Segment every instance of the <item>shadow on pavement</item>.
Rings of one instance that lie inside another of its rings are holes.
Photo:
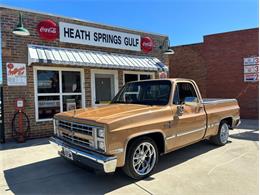
[[[87,169],[83,169],[61,158],[55,158],[47,160],[15,168],[3,171],[5,178],[10,189],[9,190],[16,194],[89,194],[104,194],[120,188],[127,185],[134,183],[135,181],[125,176],[121,170],[117,170],[114,174],[104,175],[106,174],[97,174]],[[156,173],[166,170],[174,166],[182,163],[195,157],[217,148],[218,147],[208,144],[206,140],[176,151],[161,157],[157,168],[155,172]],[[155,179],[151,176],[145,180],[150,180]]]
[[[257,120],[241,119],[241,123],[237,128],[237,129],[250,130],[259,130],[259,121]]]
[[[248,140],[255,141],[259,141],[259,135],[258,130],[249,130],[251,131],[246,131],[239,133],[230,135],[231,138],[237,139]]]
[[[0,144],[0,150],[5,150],[21,148],[35,146],[49,144],[48,139],[50,138],[43,138],[41,139],[32,139],[25,141],[27,142],[22,143],[18,143],[15,141],[9,142],[4,144]]]

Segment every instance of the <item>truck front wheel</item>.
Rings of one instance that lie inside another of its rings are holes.
[[[222,146],[226,144],[228,142],[229,132],[229,127],[226,121],[222,121],[220,124],[219,128],[218,133],[217,135],[211,137],[210,139],[211,143],[215,144],[216,145]]]
[[[141,137],[136,139],[129,145],[129,146],[127,150],[126,157],[125,165],[123,168],[124,172],[130,177],[134,178],[135,179],[142,179],[150,175],[154,169],[158,161],[158,149],[156,143],[151,138],[147,137]]]

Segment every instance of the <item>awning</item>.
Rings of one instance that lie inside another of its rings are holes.
[[[168,67],[165,65],[158,59],[154,57],[128,55],[112,53],[93,51],[74,49],[64,48],[50,47],[34,45],[28,45],[28,61],[30,66],[33,63],[61,64],[76,65],[91,67],[111,68],[128,69],[138,70],[159,71],[168,71]]]

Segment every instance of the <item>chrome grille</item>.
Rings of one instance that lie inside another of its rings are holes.
[[[84,147],[92,147],[91,142],[88,140],[84,139],[74,136],[68,134],[63,132],[62,135],[63,139],[66,141],[79,146]]]
[[[57,129],[60,133],[60,138],[69,143],[82,147],[89,148],[93,148],[94,146],[94,140],[93,140],[95,133],[95,129],[96,127],[89,125],[79,123],[65,120],[59,120],[58,123],[58,127]],[[81,136],[78,135],[80,134]],[[89,137],[91,136],[92,138]]]
[[[59,127],[67,130],[80,133],[93,136],[94,127],[89,125],[73,122],[61,120],[59,122]]]

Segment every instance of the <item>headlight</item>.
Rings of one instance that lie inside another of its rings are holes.
[[[100,141],[96,142],[98,143],[98,149],[100,149],[104,151],[105,149],[105,145],[104,141]]]
[[[53,122],[54,134],[57,134],[57,128],[56,123],[56,119],[53,119]]]
[[[97,128],[97,136],[100,138],[104,138],[105,136],[105,134],[104,129],[100,128]]]
[[[53,119],[53,120],[54,134],[58,136],[59,136],[58,125],[59,127],[59,121],[57,119]]]

